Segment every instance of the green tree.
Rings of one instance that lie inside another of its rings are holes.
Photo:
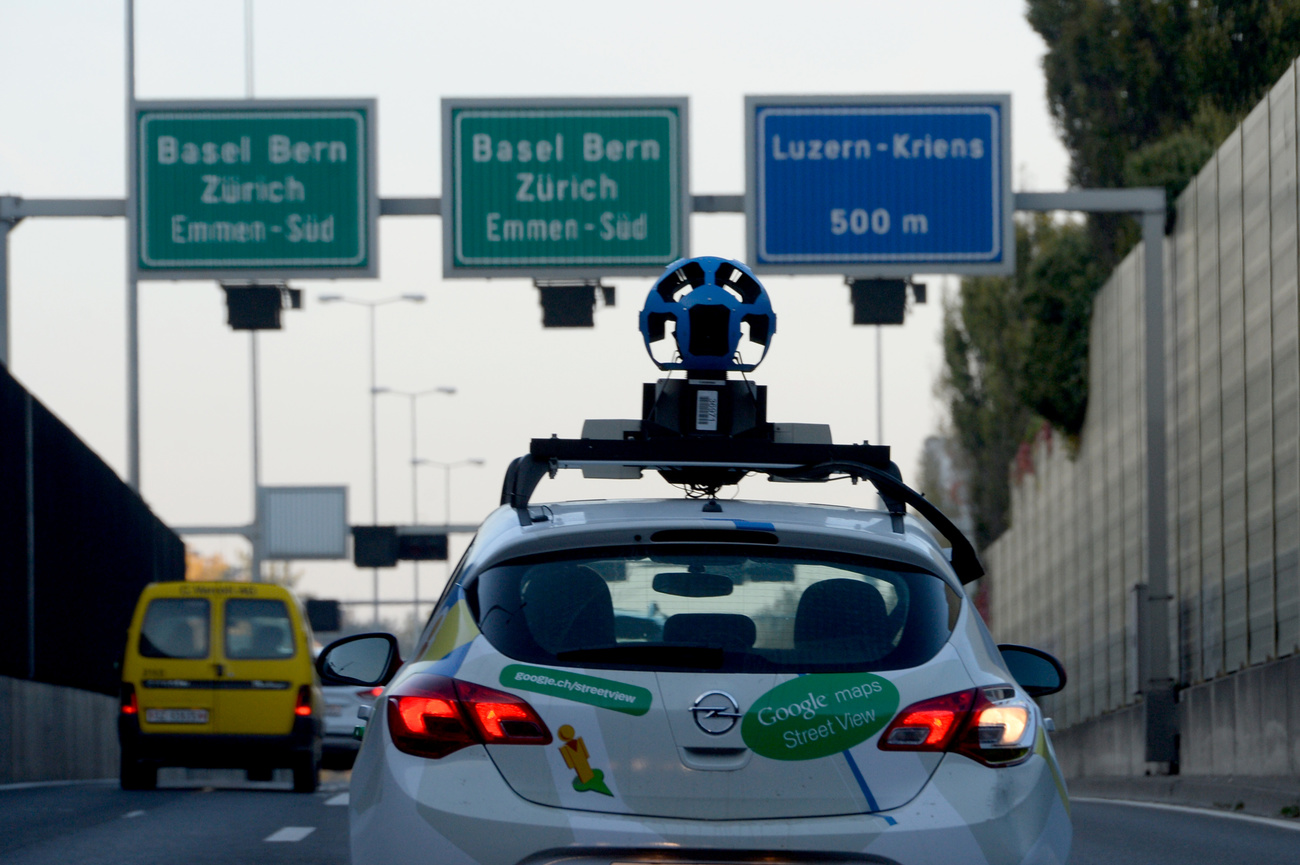
[[[1027,18],[1049,48],[1043,60],[1049,106],[1071,158],[1071,183],[1083,187],[1106,188],[1134,185],[1164,185],[1172,201],[1245,113],[1257,103],[1300,51],[1300,0],[1242,0],[1178,2],[1174,0],[1029,0]],[[1111,270],[1138,237],[1129,218],[1098,214],[1089,220],[1090,239],[1100,264]]]
[[[1070,184],[1090,188],[1159,185],[1168,191],[1171,221],[1174,200],[1239,121],[1264,95],[1300,51],[1300,0],[1027,0],[1027,19],[1048,46],[1043,61],[1049,106],[1070,157]],[[1018,226],[1016,277],[964,279],[959,301],[946,309],[944,345],[946,367],[942,387],[947,394],[953,431],[970,467],[976,542],[983,549],[1007,527],[1007,470],[1019,446],[1043,419],[1072,437],[1080,432],[1087,407],[1088,339],[1093,298],[1101,284],[1138,238],[1135,222],[1126,216],[1090,215],[1086,227],[1037,217]]]
[[[974,277],[963,280],[958,300],[946,303],[943,340],[945,367],[941,382],[955,437],[970,473],[970,497],[976,546],[983,550],[1007,528],[1010,493],[1007,470],[1018,449],[1046,421],[1074,436],[1081,430],[1087,404],[1088,336],[1092,302],[1100,277],[1083,225],[1038,215],[1017,224],[1017,274],[1013,277]]]
[[[940,388],[946,396],[954,434],[963,453],[969,458],[970,497],[974,520],[974,543],[978,549],[984,549],[1006,529],[1009,503],[1008,468],[1018,446],[1032,425],[1032,414],[1021,399],[1019,377],[1024,367],[1024,348],[1027,337],[1020,273],[1015,277],[975,277],[963,279],[958,300],[945,299],[943,340],[945,366]],[[1017,261],[1026,261],[1031,233],[1023,224],[1017,227]]]
[[[1084,226],[1073,222],[1058,222],[1041,215],[1032,222],[1025,265],[1017,278],[1023,281],[1024,346],[1022,367],[1019,372],[1017,390],[1024,405],[1073,439],[1082,431],[1088,399],[1088,351],[1093,300],[1106,275],[1094,255]]]

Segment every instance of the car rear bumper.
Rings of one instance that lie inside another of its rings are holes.
[[[241,768],[256,766],[290,767],[298,755],[309,752],[319,761],[321,754],[321,722],[316,717],[296,718],[290,733],[286,735],[155,734],[141,732],[136,718],[121,716],[118,725],[119,740],[125,752],[129,751],[138,759],[166,766],[180,766],[192,768]]]
[[[1020,766],[991,770],[961,756],[947,756],[917,797],[902,807],[874,814],[796,819],[702,820],[645,817],[554,808],[523,800],[507,786],[483,748],[469,748],[434,762],[397,752],[380,726],[374,724],[353,772],[350,806],[353,865],[382,865],[415,859],[449,865],[606,865],[643,862],[720,863],[781,862],[1000,865],[1060,865],[1068,860],[1071,837],[1068,797],[1046,758],[1037,754]]]

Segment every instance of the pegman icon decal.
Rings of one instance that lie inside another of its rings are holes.
[[[574,789],[581,792],[594,791],[612,797],[613,795],[604,782],[602,770],[590,766],[589,753],[582,738],[576,736],[576,732],[571,725],[565,724],[557,731],[560,738],[566,743],[559,748],[567,767],[573,769],[577,776],[573,782]]]

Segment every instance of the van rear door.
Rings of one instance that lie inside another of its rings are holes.
[[[223,675],[217,695],[220,733],[239,735],[288,735],[292,729],[298,689],[305,684],[310,685],[310,663],[298,638],[300,631],[285,600],[280,597],[234,597],[225,599],[221,638]]]
[[[141,730],[146,733],[213,733],[215,668],[210,658],[213,644],[212,602],[207,598],[185,597],[154,597],[148,601],[143,616],[136,647],[140,670],[138,698]]]

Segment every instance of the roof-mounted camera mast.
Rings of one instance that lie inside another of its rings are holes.
[[[737,483],[748,473],[766,474],[773,480],[815,482],[844,476],[870,481],[882,497],[896,532],[904,532],[903,516],[910,505],[952,543],[952,566],[964,583],[984,574],[970,541],[937,508],[904,483],[886,445],[834,445],[828,425],[771,423],[767,419],[766,388],[743,378],[764,359],[776,330],[776,317],[765,289],[746,265],[734,260],[705,256],[675,261],[652,287],[640,316],[640,330],[650,357],[661,370],[684,371],[684,378],[666,378],[643,385],[641,419],[586,420],[581,439],[533,439],[529,455],[515,459],[506,474],[501,503],[516,508],[523,526],[535,521],[528,504],[540,479],[563,468],[578,468],[592,478],[640,478],[645,469],[657,471],[666,481],[689,488],[691,494],[710,498],[705,509],[721,510],[713,498],[723,486]],[[676,351],[665,357],[662,353],[670,324]],[[749,358],[740,350],[747,337]]]

